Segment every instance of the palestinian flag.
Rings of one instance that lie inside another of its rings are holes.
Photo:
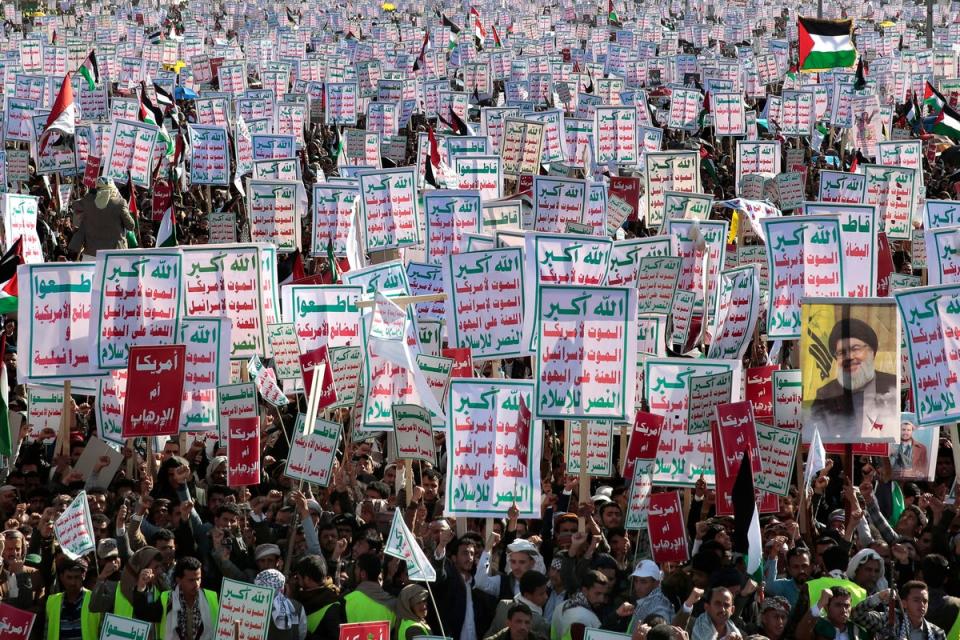
[[[42,156],[49,141],[49,136],[54,133],[58,134],[61,142],[69,143],[73,138],[75,133],[77,114],[71,82],[71,75],[69,71],[65,76],[55,102],[47,120],[46,125],[39,141],[39,156]]]
[[[100,79],[98,65],[94,49],[91,50],[88,56],[81,65],[77,71],[86,79],[89,90],[93,91]]]
[[[340,167],[347,163],[346,153],[344,141],[340,127],[336,126],[334,128],[334,133],[335,137],[331,146],[331,154],[337,167]]]
[[[339,279],[336,259],[333,246],[332,237],[329,237],[326,249],[331,281],[331,284],[337,284]],[[301,270],[302,268],[302,258],[301,260]]]
[[[826,20],[798,17],[799,43],[799,70],[804,72],[819,71],[850,67],[856,62],[857,54],[852,41],[853,23],[851,19],[843,20]]]
[[[163,214],[156,236],[155,247],[174,247],[178,245],[175,225],[173,219],[173,207],[169,207]]]
[[[165,152],[167,156],[173,156],[175,149],[174,142],[167,131],[163,123],[164,117],[162,112],[149,98],[146,91],[146,85],[141,81],[140,104],[139,113],[138,117],[139,121],[159,127],[157,139],[164,143],[166,148]]]
[[[757,501],[754,490],[753,474],[749,450],[745,450],[743,455],[738,472],[733,485],[732,498],[735,524],[731,550],[745,554],[746,574],[759,583],[763,580],[763,543]]]
[[[456,48],[459,39],[460,27],[451,21],[446,15],[442,15],[442,24],[449,29],[450,33],[448,45],[448,50],[452,50]]]
[[[960,140],[960,114],[947,104],[944,104],[932,127],[932,132],[947,136],[954,140]]]
[[[859,56],[855,77],[854,88],[856,90],[862,90],[866,88],[866,75],[868,72],[868,68],[862,56]]]
[[[436,171],[440,169],[441,160],[437,140],[433,128],[428,125],[428,137],[429,147],[427,155],[427,161],[424,166],[425,178],[425,182],[438,190],[440,187],[436,177]]]
[[[425,54],[430,46],[430,36],[429,31],[426,31],[424,35],[423,42],[421,48],[420,53],[414,63],[413,67],[413,71],[416,72],[425,65]]]
[[[498,33],[495,25],[491,25],[495,48],[502,48],[502,43]]]
[[[614,7],[613,0],[608,0],[608,24],[619,24],[620,20],[618,15]]]
[[[18,308],[18,288],[17,269],[19,265],[24,263],[22,251],[22,236],[18,238],[10,248],[0,259],[0,314],[16,313]]]
[[[919,104],[915,93],[912,93],[912,103],[909,110],[906,115],[906,120],[911,126],[915,125],[921,121],[923,116],[923,111]]]
[[[944,96],[935,89],[929,82],[925,82],[923,101],[924,104],[930,106],[934,112],[939,112],[944,104],[948,104]]]

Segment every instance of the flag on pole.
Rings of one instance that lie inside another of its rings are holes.
[[[818,473],[826,467],[826,453],[818,428],[814,426],[814,432],[811,440],[804,477],[804,491],[806,491],[814,477]]]
[[[77,71],[86,79],[90,91],[94,90],[100,78],[98,65],[94,49],[89,54]]]
[[[856,90],[861,90],[866,88],[866,75],[868,71],[868,68],[862,56],[859,56],[855,77],[854,88]]]
[[[423,42],[421,48],[420,53],[414,63],[413,67],[413,71],[416,72],[425,65],[425,53],[430,47],[430,35],[428,30],[424,35]]]
[[[853,23],[852,19],[842,20],[824,20],[813,18],[798,17],[799,45],[799,71],[822,71],[853,66],[856,60],[857,53],[852,41]]]
[[[491,25],[495,48],[502,48],[502,43],[495,25]]]
[[[763,544],[759,518],[759,509],[754,489],[750,451],[746,450],[743,455],[738,472],[733,485],[732,496],[735,523],[732,550],[745,554],[746,574],[759,583],[763,577]]]
[[[434,582],[437,578],[436,572],[423,551],[406,525],[401,515],[402,509],[395,509],[392,525],[384,551],[386,554],[406,561],[408,577],[412,581],[419,581]]]
[[[145,82],[141,82],[141,86],[139,112],[138,117],[139,121],[156,126],[159,130],[157,136],[158,139],[165,144],[165,155],[172,157],[176,149],[173,140],[167,131],[163,122],[164,118],[162,111],[152,102],[147,94]]]
[[[939,92],[927,81],[924,90],[923,103],[931,108],[935,112],[939,112],[944,104],[948,104],[948,102],[944,96]]]
[[[157,232],[155,247],[174,247],[178,245],[176,233],[176,228],[173,219],[174,208],[170,206],[163,214],[159,228]]]
[[[960,140],[960,114],[947,104],[943,104],[942,108],[933,125],[931,132],[947,136],[954,140]]]
[[[55,133],[59,135],[59,142],[71,144],[75,134],[77,113],[73,93],[71,81],[71,75],[69,71],[65,76],[55,102],[47,120],[46,125],[39,141],[39,151],[38,155],[42,156],[50,139],[50,135]]]
[[[619,24],[620,20],[618,15],[615,9],[613,0],[608,0],[608,24]]]
[[[436,171],[440,169],[441,160],[437,140],[432,126],[428,126],[428,140],[429,146],[427,156],[427,161],[424,166],[425,174],[425,181],[436,189],[440,188],[439,184],[436,177]]]
[[[17,269],[20,264],[24,264],[21,235],[0,259],[0,314],[16,313],[18,309],[18,286]]]
[[[334,249],[332,237],[329,237],[327,245],[327,257],[331,280],[331,284],[337,284],[339,280],[338,267]],[[301,259],[301,271],[302,269],[302,257]],[[299,251],[298,256],[299,258]]]

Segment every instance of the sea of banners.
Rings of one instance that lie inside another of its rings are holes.
[[[610,3],[504,6],[480,1],[469,14],[447,2],[426,13],[412,3],[344,8],[321,2],[290,11],[276,4],[227,2],[214,8],[185,5],[155,39],[150,34],[168,10],[103,3],[73,15],[32,17],[30,32],[9,31],[1,42],[3,243],[23,238],[26,264],[20,268],[18,380],[28,385],[30,425],[36,436],[60,429],[67,380],[73,392],[95,396],[98,437],[115,445],[130,437],[199,433],[227,439],[234,486],[257,481],[259,398],[281,407],[298,393],[310,398],[311,414],[299,418],[286,475],[323,485],[329,482],[336,451],[345,436],[329,411],[348,408],[354,437],[389,430],[396,458],[432,460],[431,428],[447,431],[446,514],[494,516],[513,503],[527,516],[540,514],[539,461],[544,420],[564,421],[568,472],[604,476],[614,473],[613,444],[618,436],[630,470],[629,528],[651,527],[660,561],[685,552],[676,493],[651,493],[651,487],[690,487],[701,478],[719,490],[718,512],[731,512],[730,492],[744,449],[749,449],[762,510],[775,510],[817,425],[826,444],[886,455],[900,439],[902,419],[915,423],[936,460],[935,426],[959,421],[960,209],[954,201],[926,200],[922,159],[937,151],[902,128],[895,111],[931,83],[954,105],[960,95],[955,4],[935,6],[935,48],[926,48],[912,25],[924,9],[898,2],[848,7],[869,72],[859,85],[853,68],[802,74],[790,72],[798,15],[815,15],[815,6],[789,7],[783,38],[774,37],[781,5],[751,2],[694,7]],[[99,252],[94,263],[44,263],[37,230],[38,200],[24,193],[32,161],[61,204],[70,202],[74,177],[90,184],[100,175],[153,190],[155,219],[169,208],[170,186],[235,188],[244,196],[242,212],[209,212],[210,245]],[[821,391],[839,383],[832,332],[853,317],[869,328],[879,386],[897,397],[862,424],[824,406]],[[335,285],[277,282],[277,256],[301,249],[306,238],[310,256],[345,256],[351,267]],[[37,144],[65,76],[92,57],[99,77],[72,76],[78,118],[73,146]],[[799,139],[819,149],[829,136],[868,158],[852,173],[840,163],[820,173],[817,200],[805,199],[808,171]],[[331,128],[338,171],[305,189],[301,153],[315,124]],[[702,183],[716,165],[695,139],[702,126],[736,161],[732,199],[717,202]],[[191,99],[196,120],[184,130],[142,121],[141,102],[173,109],[164,96]],[[531,356],[533,379],[504,381],[474,377],[474,364]],[[890,243],[908,245],[927,282],[893,273]],[[426,117],[437,130],[417,134],[415,163],[407,164],[407,129],[413,117]],[[771,345],[768,364],[744,368],[748,348],[762,339]],[[799,341],[799,368],[774,366],[785,341]],[[624,240],[622,223],[640,217],[655,235]],[[665,138],[683,133],[687,148],[667,150]],[[9,3],[4,17],[17,26],[26,18]],[[171,135],[188,143],[183,154],[169,154]],[[407,308],[402,296],[442,294]],[[910,414],[901,414],[900,389],[908,390]],[[925,477],[930,471],[906,464],[901,473]]]

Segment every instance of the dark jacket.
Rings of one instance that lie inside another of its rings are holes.
[[[430,558],[437,572],[437,580],[433,591],[437,607],[440,612],[443,630],[460,630],[464,625],[467,601],[467,588],[471,590],[473,605],[474,623],[478,639],[490,627],[498,600],[473,586],[472,578],[469,587],[448,557],[440,561]],[[442,626],[437,624],[436,613],[431,609],[427,620],[432,628],[438,629]]]

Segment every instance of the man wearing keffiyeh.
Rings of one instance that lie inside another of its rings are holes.
[[[146,590],[152,578],[153,571],[148,568],[141,570],[133,601],[135,617],[142,620],[158,623],[157,640],[212,640],[215,636],[219,607],[217,594],[213,591],[200,588],[202,577],[202,564],[195,557],[184,557],[178,561],[174,573],[176,587],[171,591],[162,592],[159,601],[147,602]]]
[[[270,569],[259,572],[253,583],[258,586],[272,588],[274,592],[268,640],[276,638],[283,638],[304,640],[308,631],[306,616],[302,605],[287,598],[284,592],[286,578],[281,572],[275,569]]]

